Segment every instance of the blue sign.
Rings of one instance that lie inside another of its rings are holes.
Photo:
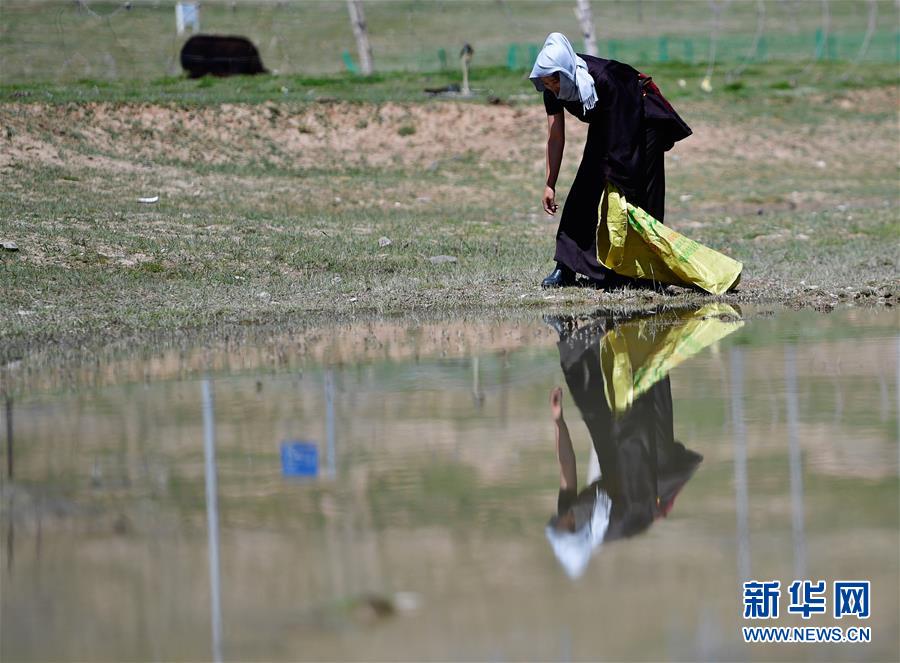
[[[286,441],[281,443],[281,461],[283,477],[316,477],[318,473],[318,448],[315,443],[300,441]]]

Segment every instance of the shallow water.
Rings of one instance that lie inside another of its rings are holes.
[[[96,381],[97,387],[26,389],[7,401],[2,478],[2,660],[274,660],[584,660],[736,659],[899,660],[900,526],[897,315],[889,311],[789,312],[736,316],[716,310],[617,320],[580,318],[576,330],[555,319],[564,339],[540,320],[495,324],[483,343],[417,346],[415,333],[381,358],[362,347],[318,353],[323,361],[217,363],[206,376],[175,370],[170,379]],[[871,580],[872,609],[868,620],[824,614],[805,621],[787,613],[787,585],[800,578]],[[555,528],[560,477],[548,396],[555,385],[563,386],[563,414],[572,435],[580,492],[600,468],[599,480],[577,500],[605,495],[577,508],[575,535]],[[742,625],[870,626],[869,644],[744,644]],[[741,582],[749,578],[782,581],[781,618],[763,624],[744,621]]]

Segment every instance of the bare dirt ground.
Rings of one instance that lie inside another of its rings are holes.
[[[0,168],[19,162],[137,171],[161,161],[214,165],[250,165],[264,159],[274,165],[299,169],[370,167],[401,164],[410,167],[426,167],[437,161],[472,155],[495,161],[539,160],[543,157],[540,132],[545,116],[541,106],[478,105],[466,103],[414,104],[365,104],[341,102],[289,107],[276,104],[245,105],[225,104],[218,107],[183,108],[175,106],[96,103],[58,105],[37,103],[0,105],[0,120],[7,134]],[[764,116],[751,120],[692,122],[695,135],[678,146],[677,153],[687,166],[735,160],[789,162],[799,168],[821,168],[820,163],[839,160],[843,166],[852,166],[856,155],[877,155],[885,152],[885,137],[862,124],[855,131],[839,119],[803,126],[800,131]],[[812,105],[834,104],[844,112],[873,114],[899,111],[896,88],[859,90],[838,100],[817,97],[807,100]],[[567,125],[570,151],[583,143],[586,125],[570,119]],[[106,156],[80,155],[79,144],[86,143]]]
[[[344,168],[391,165],[426,166],[434,161],[474,153],[501,161],[521,158],[527,143],[521,139],[523,127],[537,124],[540,117],[537,107],[487,107],[450,103],[421,105],[332,103],[311,105],[288,110],[274,104],[247,106],[227,104],[214,108],[183,108],[146,105],[123,106],[98,103],[79,105],[20,104],[3,107],[3,125],[12,132],[1,164],[35,160],[51,165],[61,165],[80,141],[118,160],[98,163],[97,158],[76,158],[75,164],[84,167],[122,167],[134,169],[158,160],[201,163],[208,165],[250,165],[264,157],[274,165],[295,168],[321,168],[332,163]]]

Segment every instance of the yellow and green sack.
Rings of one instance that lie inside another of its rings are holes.
[[[604,266],[623,276],[682,286],[696,286],[713,294],[721,294],[733,288],[739,283],[742,270],[742,263],[686,237],[659,222],[643,210],[627,202],[623,194],[613,184],[608,184],[600,203],[597,236],[598,261]]]
[[[630,409],[634,401],[678,365],[742,327],[744,323],[735,309],[725,303],[715,302],[693,311],[684,310],[672,312],[670,317],[659,316],[631,321],[617,326],[606,334],[601,341],[601,366],[606,400],[613,412],[620,414]]]

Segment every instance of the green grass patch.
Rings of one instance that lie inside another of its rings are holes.
[[[335,100],[376,103],[391,101],[423,101],[435,98],[424,89],[461,82],[461,74],[454,70],[432,70],[421,72],[386,72],[364,77],[348,73],[310,76],[302,75],[266,75],[192,79],[176,76],[167,76],[145,81],[137,79],[120,79],[102,82],[91,79],[72,83],[36,82],[7,82],[0,84],[0,102],[38,102],[62,104],[85,101],[168,103],[183,104],[188,107],[232,103],[307,102]],[[651,74],[669,99],[714,99],[725,93],[768,94],[780,91],[802,96],[818,92],[843,93],[849,90],[895,84],[900,80],[896,66],[891,63],[867,63],[863,69],[846,62],[821,62],[808,65],[773,61],[747,69],[736,77],[728,75],[733,68],[724,66],[714,72],[712,93],[704,92],[699,86],[706,73],[706,65],[677,62],[653,63],[647,66],[634,61],[634,66]],[[474,94],[469,100],[476,104],[490,98],[518,102],[539,103],[540,99],[522,71],[512,71],[505,67],[476,67],[471,72],[470,81]],[[453,95],[443,98],[466,99]]]

